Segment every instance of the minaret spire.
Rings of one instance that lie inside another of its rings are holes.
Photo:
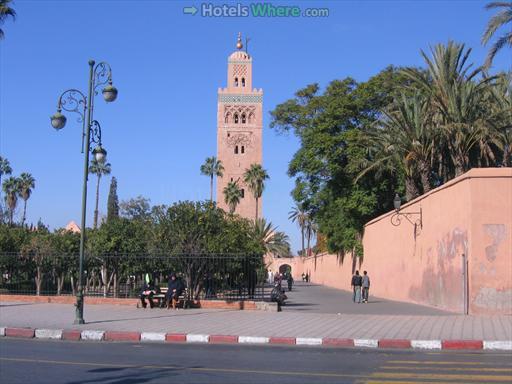
[[[243,46],[241,35],[241,31],[240,33],[239,31],[238,36],[236,47],[239,51],[240,50],[244,47]]]

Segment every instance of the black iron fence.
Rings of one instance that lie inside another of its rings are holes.
[[[170,273],[176,274],[186,287],[190,299],[202,299],[243,300],[247,299],[264,300],[265,296],[265,268],[261,255],[232,254],[109,255],[95,255],[89,254],[85,256],[84,269],[84,292],[86,296],[129,298],[138,297],[145,283],[149,279],[157,286],[166,288]],[[0,294],[69,295],[76,294],[79,270],[79,255],[74,255],[40,254],[0,254]]]

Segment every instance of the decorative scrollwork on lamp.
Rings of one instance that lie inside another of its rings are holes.
[[[395,226],[399,226],[402,222],[401,218],[404,218],[414,226],[414,239],[421,233],[423,223],[422,220],[422,210],[421,206],[418,212],[404,212],[400,210],[401,204],[401,199],[399,195],[395,193],[394,203],[395,213],[391,217],[391,223]]]

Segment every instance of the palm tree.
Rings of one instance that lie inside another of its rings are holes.
[[[22,225],[24,225],[26,217],[26,212],[27,200],[31,197],[32,189],[35,188],[35,180],[33,176],[29,173],[22,173],[18,180],[19,186],[18,184],[19,192],[18,190],[19,195],[24,201],[24,208],[23,212]]]
[[[501,27],[505,27],[505,33],[497,39],[490,49],[484,65],[487,69],[491,66],[494,58],[499,50],[506,46],[512,47],[512,2],[491,2],[484,7],[488,10],[495,9],[502,9],[488,21],[487,27],[482,37],[482,44],[486,45]]]
[[[433,157],[435,148],[436,138],[436,132],[431,123],[430,101],[419,93],[411,97],[407,97],[403,94],[401,98],[388,110],[383,111],[383,116],[381,123],[384,129],[389,133],[383,137],[392,140],[388,144],[388,150],[399,154],[406,176],[406,182],[409,186],[409,193],[408,200],[417,197],[416,193],[411,190],[418,191],[411,184],[415,184],[415,180],[416,172],[420,175],[423,194],[431,190],[431,178]]]
[[[309,216],[307,212],[303,209],[301,204],[297,204],[289,213],[288,219],[292,221],[292,222],[296,222],[299,227],[301,231],[301,235],[302,255],[305,256],[305,235],[306,225],[309,220]]]
[[[89,168],[89,173],[97,175],[96,198],[94,216],[94,228],[97,228],[98,216],[99,192],[100,181],[102,176],[110,174],[111,170],[111,164],[109,163],[99,162],[95,159],[93,159]]]
[[[225,203],[229,206],[229,211],[232,215],[235,211],[236,207],[239,203],[242,196],[242,192],[237,183],[235,182],[228,182],[227,186],[223,190]]]
[[[310,251],[310,243],[312,238],[317,234],[318,230],[318,225],[308,217],[308,221],[307,222],[305,231],[307,242],[307,254],[309,257]]]
[[[488,117],[483,107],[485,97],[489,84],[496,78],[487,78],[477,79],[477,75],[482,74],[482,67],[470,71],[472,64],[466,64],[472,49],[465,50],[465,45],[449,41],[447,45],[439,44],[431,50],[432,60],[422,50],[422,55],[427,65],[427,71],[423,72],[413,69],[405,69],[404,73],[429,97],[435,114],[434,119],[443,132],[443,142],[441,146],[446,146],[454,169],[455,176],[459,176],[470,168],[470,153],[481,143],[483,139],[487,140],[486,135],[494,135],[495,131],[489,130]]]
[[[279,257],[286,257],[290,255],[290,245],[288,236],[283,232],[277,231],[277,227],[273,227],[271,222],[267,223],[265,219],[261,218],[254,221],[252,229],[254,238],[264,248],[266,253],[269,253]]]
[[[243,174],[245,184],[247,185],[252,192],[256,202],[255,219],[256,221],[258,218],[258,202],[262,195],[264,188],[264,183],[266,179],[270,179],[267,173],[260,164],[251,164],[250,168],[246,169],[244,175]]]
[[[1,26],[10,15],[14,21],[16,17],[16,13],[13,8],[9,7],[9,2],[10,4],[12,0],[0,0],[0,24]],[[4,39],[4,33],[2,29],[0,29],[0,39]]]
[[[221,161],[214,156],[206,158],[205,162],[200,168],[201,174],[205,175],[210,177],[210,186],[211,190],[210,197],[210,202],[213,202],[213,180],[214,176],[223,177],[224,168]]]
[[[9,159],[4,158],[0,156],[0,186],[1,184],[1,177],[4,175],[11,175],[12,173],[12,169],[8,160]]]
[[[19,179],[11,176],[2,183],[3,190],[6,194],[5,199],[7,206],[9,209],[9,223],[12,227],[13,222],[13,218],[14,212],[16,208],[19,189]]]

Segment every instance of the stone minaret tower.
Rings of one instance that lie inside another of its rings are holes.
[[[243,181],[243,175],[246,169],[253,163],[262,164],[262,101],[263,93],[262,89],[252,89],[252,58],[243,47],[240,32],[235,51],[228,57],[228,66],[227,87],[218,89],[217,134],[217,157],[222,163],[225,169],[223,177],[217,177],[217,205],[227,211],[229,210],[224,201],[223,190],[229,181],[236,181],[243,192],[243,196],[235,212],[246,218],[255,219],[255,200],[251,192]],[[262,200],[260,197],[258,211],[262,217]]]

